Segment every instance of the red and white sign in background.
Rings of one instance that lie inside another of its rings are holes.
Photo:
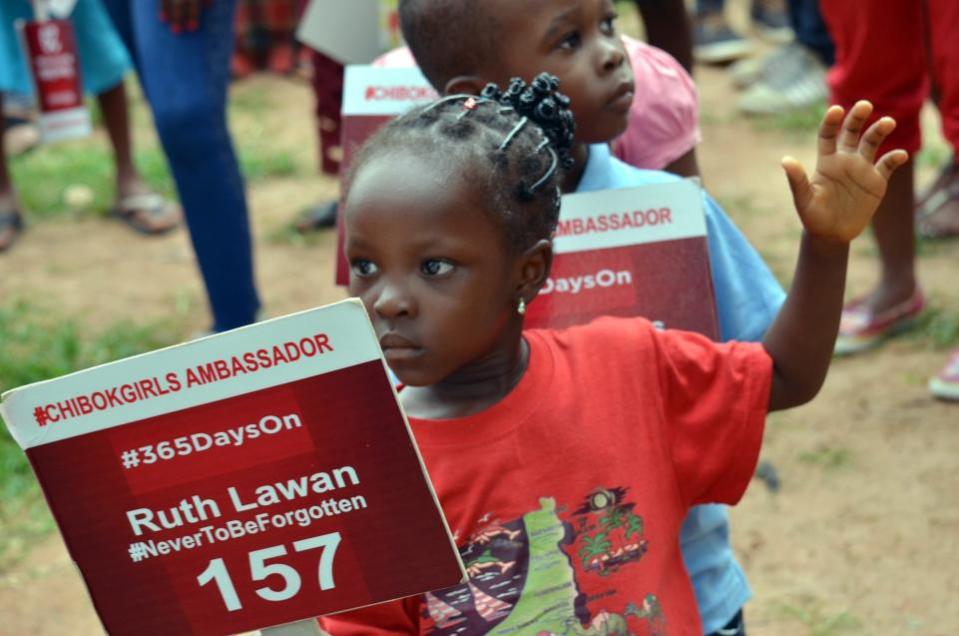
[[[86,137],[91,133],[92,127],[89,112],[85,106],[75,36],[72,24],[67,19],[18,22],[20,37],[37,94],[37,102],[39,113],[38,124],[44,143]]]
[[[695,331],[714,339],[718,339],[718,325],[710,267],[702,189],[695,180],[678,180],[673,182],[639,187],[565,195],[554,241],[555,254],[549,281],[527,310],[526,326],[559,328],[585,323],[599,316],[643,316],[668,328]]]
[[[26,451],[73,559],[78,565],[103,624],[111,634],[229,634],[278,625],[454,585],[466,578],[461,562],[388,377],[374,333],[362,305],[354,300],[281,318],[6,392],[0,410],[13,436]]]
[[[560,221],[554,245],[556,254],[550,282],[529,308],[526,326],[559,328],[585,322],[602,315],[643,316],[669,327],[696,331],[715,339],[719,333],[710,273],[702,190],[695,181],[680,181],[634,188],[567,195],[563,197]],[[346,174],[359,148],[381,126],[415,106],[434,100],[437,95],[417,68],[346,67],[343,109],[343,174]],[[348,285],[349,266],[344,253],[344,223],[338,223],[336,284]]]

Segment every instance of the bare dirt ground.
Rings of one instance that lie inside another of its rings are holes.
[[[733,515],[733,541],[756,594],[747,607],[749,632],[758,635],[906,634],[942,635],[959,633],[959,406],[936,402],[927,395],[924,382],[944,361],[945,351],[935,351],[922,338],[906,338],[859,358],[836,361],[822,395],[812,405],[770,418],[763,457],[777,468],[783,486],[775,495],[757,480]],[[0,259],[0,296],[42,297],[96,327],[125,317],[141,321],[173,316],[184,323],[183,333],[206,326],[205,308],[186,233],[155,239],[135,237],[118,224],[102,220],[36,222],[14,251]],[[778,159],[787,152],[811,165],[815,136],[736,119],[727,76],[719,69],[697,69],[704,114],[700,158],[707,185],[784,279],[792,267],[799,231]],[[276,238],[301,206],[335,193],[337,185],[327,178],[302,176],[264,181],[251,188],[258,276],[267,311],[274,316],[339,299],[344,293],[332,285],[333,236],[330,232],[306,243]],[[80,579],[58,536],[52,534],[11,570],[0,572],[0,635],[102,634]],[[271,95],[267,126],[275,126],[278,141],[312,152],[311,96],[306,87],[287,80],[256,78],[237,88]],[[923,251],[922,281],[935,306],[954,313],[959,309],[957,281],[959,241]],[[866,292],[875,275],[874,250],[867,238],[857,245],[850,278],[850,294]]]

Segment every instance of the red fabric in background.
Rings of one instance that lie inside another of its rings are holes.
[[[306,0],[238,0],[235,21],[236,45],[232,63],[234,76],[240,78],[261,69],[281,74],[289,74],[301,69],[310,76],[315,93],[318,140],[321,172],[333,176],[338,176],[341,162],[341,115],[344,68],[342,64],[323,54],[300,45],[295,38],[295,32],[306,5]]]
[[[889,115],[897,119],[898,127],[887,140],[882,152],[899,146],[914,154],[921,146],[920,111],[930,92],[929,66],[925,58],[926,46],[931,50],[933,80],[940,93],[939,109],[942,115],[943,133],[953,147],[959,149],[959,51],[959,3],[954,0],[928,0],[928,26],[919,0],[892,0],[881,3],[861,3],[844,0],[821,0],[821,9],[836,46],[836,63],[829,73],[828,80],[834,102],[849,108],[858,99],[869,99],[876,106],[876,116]]]
[[[342,157],[340,149],[342,121],[341,112],[343,96],[344,66],[335,60],[317,51],[312,51],[313,83],[316,100],[316,110],[318,133],[320,145],[321,169],[323,173],[333,176],[338,176]]]
[[[238,0],[235,21],[235,50],[233,63],[234,75],[241,77],[257,70],[266,70],[282,74],[289,74],[296,70],[301,48],[294,35],[305,5],[305,0]]]

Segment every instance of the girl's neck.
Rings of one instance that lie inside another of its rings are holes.
[[[570,154],[575,162],[574,166],[566,173],[562,186],[562,192],[565,194],[575,192],[577,189],[584,172],[589,156],[589,149],[588,144],[581,142],[577,142],[572,148]]]
[[[458,370],[437,384],[425,387],[406,387],[400,394],[404,408],[410,416],[420,419],[454,419],[469,416],[484,411],[504,399],[521,380],[527,369],[529,361],[529,344],[520,336],[516,345],[508,349],[497,349],[486,356]]]

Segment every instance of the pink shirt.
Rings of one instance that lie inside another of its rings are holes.
[[[624,134],[613,142],[614,154],[623,161],[638,168],[660,170],[693,149],[701,139],[698,121],[698,95],[691,77],[674,58],[664,51],[627,36],[623,37],[636,79],[636,94],[629,115],[629,125]],[[415,61],[407,46],[383,54],[372,63],[379,67],[415,67]]]

